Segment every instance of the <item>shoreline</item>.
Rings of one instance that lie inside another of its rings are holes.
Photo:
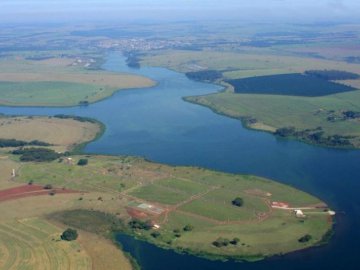
[[[333,146],[325,144],[314,143],[313,141],[304,139],[300,137],[293,136],[283,137],[276,136],[275,133],[266,129],[256,128],[253,127],[246,121],[248,117],[237,116],[230,113],[223,112],[222,110],[218,109],[210,104],[206,104],[195,100],[198,98],[213,94],[206,94],[208,95],[182,97],[182,99],[186,102],[205,107],[209,109],[213,112],[219,115],[230,118],[240,121],[243,127],[247,129],[252,131],[263,132],[273,135],[277,139],[298,141],[306,144],[318,147],[331,149],[348,150],[360,150],[360,145],[359,147],[353,146]]]

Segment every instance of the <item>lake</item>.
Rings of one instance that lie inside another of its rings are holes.
[[[284,269],[357,269],[357,257],[360,250],[360,151],[323,148],[289,140],[278,139],[270,134],[243,128],[240,121],[215,114],[209,109],[182,101],[182,97],[205,94],[220,91],[221,87],[215,85],[191,81],[182,74],[162,68],[145,67],[140,69],[131,69],[126,66],[124,57],[118,53],[112,53],[103,67],[108,70],[125,72],[147,76],[157,81],[157,86],[150,88],[118,91],[114,96],[86,107],[58,108],[35,107],[29,108],[0,107],[0,113],[23,115],[38,115],[71,114],[96,118],[106,124],[106,131],[100,139],[91,143],[85,149],[86,153],[118,154],[143,156],[154,161],[175,165],[186,165],[199,166],[227,172],[254,174],[270,178],[306,191],[322,199],[338,212],[336,228],[336,233],[329,245],[270,259],[255,263],[215,262],[160,249],[144,242],[138,241],[123,235],[117,236],[125,250],[130,252],[146,270],[167,269],[261,269],[270,268],[279,270]]]

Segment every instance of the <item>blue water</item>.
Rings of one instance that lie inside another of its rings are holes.
[[[187,255],[180,255],[125,236],[119,236],[119,240],[127,251],[131,252],[144,269],[255,269],[332,269],[357,269],[357,257],[360,251],[360,151],[321,148],[294,141],[279,140],[270,134],[244,129],[239,121],[215,114],[209,109],[182,101],[183,96],[206,94],[221,90],[220,86],[190,81],[182,74],[161,68],[152,68],[130,69],[125,65],[124,58],[119,54],[111,54],[104,68],[109,70],[133,73],[148,76],[159,83],[154,87],[141,89],[120,91],[110,98],[86,107],[62,108],[22,108],[0,107],[0,113],[27,115],[51,115],[61,113],[93,117],[103,122],[107,128],[103,137],[87,146],[85,151],[93,153],[122,154],[143,156],[152,160],[174,165],[194,165],[229,172],[254,174],[274,179],[301,189],[325,200],[332,208],[339,212],[337,219],[336,234],[329,245],[255,263],[214,262]]]

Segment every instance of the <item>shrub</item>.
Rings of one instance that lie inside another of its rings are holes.
[[[77,239],[78,235],[77,231],[73,229],[69,228],[67,229],[62,233],[61,238],[63,240],[68,241],[72,241]]]
[[[84,166],[88,164],[88,159],[80,159],[77,164],[77,165],[82,166]]]
[[[46,184],[44,187],[44,189],[52,189],[53,188],[51,184]]]
[[[191,231],[195,228],[190,224],[186,225],[183,229],[185,231]]]
[[[312,236],[308,234],[307,234],[303,236],[298,239],[298,242],[303,243],[305,243],[311,240],[312,238]]]
[[[240,242],[240,239],[239,238],[235,238],[229,242],[231,243],[229,244],[236,245]]]
[[[128,223],[129,225],[132,229],[149,230],[153,227],[151,221],[143,221],[135,219],[133,220],[132,220]]]
[[[154,238],[158,238],[161,234],[157,231],[155,231],[151,233],[151,236]]]
[[[238,197],[233,200],[232,201],[232,205],[239,207],[243,206],[244,202],[242,198],[240,197]]]

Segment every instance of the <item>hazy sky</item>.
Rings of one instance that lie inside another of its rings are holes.
[[[325,21],[351,19],[360,17],[360,0],[102,0],[0,0],[0,22],[4,22],[13,21],[17,22],[24,21],[54,21],[69,20],[84,21],[113,20],[180,20],[203,19],[217,19],[260,20],[258,21],[279,19],[284,20],[309,21],[320,20]]]

